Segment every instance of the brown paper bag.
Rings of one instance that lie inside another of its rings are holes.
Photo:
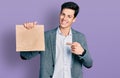
[[[29,30],[27,29],[22,25],[16,25],[16,50],[17,52],[24,51],[44,51],[45,50],[44,37],[44,26],[42,25],[38,25],[34,27],[34,28]]]

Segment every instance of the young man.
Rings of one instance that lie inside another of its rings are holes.
[[[49,31],[45,32],[45,52],[35,51],[37,52],[21,52],[20,55],[22,59],[29,59],[39,54],[40,54],[40,78],[82,78],[82,66],[89,68],[92,66],[92,60],[90,55],[88,51],[87,44],[85,40],[85,38],[83,34],[71,28],[73,22],[75,22],[76,18],[77,15],[79,11],[79,7],[76,3],[72,2],[66,2],[61,6],[61,10],[59,18],[59,27]],[[36,23],[32,22],[34,23],[25,23],[24,26],[26,29],[30,29],[33,28]]]

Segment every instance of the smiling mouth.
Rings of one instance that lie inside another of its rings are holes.
[[[64,25],[67,24],[67,21],[62,21],[63,26]]]

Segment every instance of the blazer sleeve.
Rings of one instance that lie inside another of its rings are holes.
[[[33,57],[34,57],[40,53],[41,52],[35,51],[31,52],[33,51],[21,51],[20,53],[20,57],[24,60],[28,60],[32,58]]]
[[[75,41],[79,42],[86,52],[81,56],[82,55],[76,55],[74,56],[78,57],[78,61],[83,65],[88,68],[92,67],[93,63],[91,56],[89,52],[86,39],[84,34],[79,32],[75,32],[73,35],[73,41]]]
[[[78,56],[80,60],[81,62],[82,60],[82,64],[86,67],[88,68],[92,67],[93,63],[91,56],[89,52],[86,40],[84,35],[83,34],[82,38],[81,42],[82,40],[81,44],[84,49],[85,53],[85,54],[81,56],[82,55],[78,55]]]
[[[82,60],[82,63],[85,67],[90,68],[92,67],[93,63],[92,59],[91,58],[91,57],[87,51],[84,55],[85,56],[78,55],[78,56],[80,60],[81,62]]]

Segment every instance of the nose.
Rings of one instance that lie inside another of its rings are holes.
[[[66,20],[67,20],[67,16],[64,16],[63,19]]]

